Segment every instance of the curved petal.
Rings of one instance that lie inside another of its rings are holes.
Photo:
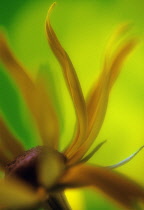
[[[63,72],[66,83],[73,102],[76,112],[78,124],[77,135],[76,133],[76,138],[72,144],[65,152],[65,154],[69,154],[69,148],[70,148],[74,146],[76,149],[83,141],[84,143],[87,127],[87,116],[85,102],[84,98],[79,81],[76,74],[75,70],[71,61],[68,55],[61,45],[56,35],[51,26],[49,18],[51,10],[55,4],[54,2],[50,8],[48,12],[48,16],[46,22],[46,28],[47,36],[49,43],[50,46],[53,52],[57,58],[62,67]]]
[[[126,177],[109,169],[104,168],[100,167],[81,165],[77,165],[77,166],[70,168],[60,181],[60,186],[73,188],[76,187],[82,187],[87,186],[92,187],[97,190],[98,190],[103,193],[109,198],[116,202],[122,206],[126,209],[136,210],[135,209],[139,202],[143,202],[144,204],[144,188],[143,188],[139,185],[133,181]]]
[[[106,74],[108,73],[110,76],[109,86],[108,91],[110,92],[111,89],[119,74],[122,66],[126,58],[137,44],[137,40],[135,39],[131,39],[122,45],[117,49],[109,62],[109,65],[105,62],[104,66],[103,71],[100,76],[98,81],[93,86],[89,96],[87,99],[88,121],[89,119],[89,133],[91,129],[94,119],[94,112],[99,102],[99,97],[101,89],[102,81]]]
[[[5,37],[1,32],[0,35],[0,59],[5,66],[7,71],[9,71],[9,72],[13,77],[14,78],[21,89],[24,95],[28,101],[31,101],[32,93],[33,92],[35,88],[31,78],[30,77],[26,72],[23,67],[17,60],[10,49]]]
[[[115,51],[109,62],[105,62],[104,66],[103,71],[100,76],[98,81],[94,86],[87,101],[88,119],[88,129],[87,138],[85,141],[74,154],[70,158],[69,164],[70,162],[70,164],[75,162],[81,159],[83,156],[88,150],[98,135],[104,120],[105,115],[107,108],[107,107],[110,91],[120,72],[121,67],[126,58],[137,44],[137,39],[132,39],[127,41],[120,45]]]
[[[105,60],[107,61],[109,59],[113,52],[112,53],[114,46],[115,48],[115,43],[119,41],[129,32],[132,27],[132,23],[128,22],[123,22],[125,23],[120,24],[112,34],[107,44],[105,52]]]
[[[122,66],[124,62],[128,56],[136,46],[137,46],[138,42],[137,38],[133,38],[129,40],[120,45],[118,49],[116,50],[114,55],[112,59],[110,68],[111,74],[109,87],[111,90],[111,88],[116,80],[120,72]]]
[[[69,165],[73,164],[81,160],[81,159],[85,154],[88,150],[94,141],[95,139],[98,135],[101,127],[104,120],[105,115],[108,101],[108,85],[109,77],[105,77],[102,82],[103,82],[103,85],[101,89],[101,94],[99,96],[99,101],[95,114],[97,117],[97,121],[94,122],[93,128],[90,133],[87,139],[86,140],[78,149],[69,159],[68,161]]]
[[[1,207],[12,208],[30,207],[36,204],[41,201],[45,198],[45,196],[44,192],[40,191],[37,192],[32,189],[25,183],[23,183],[17,180],[9,179],[5,179],[7,180],[1,180],[0,183],[0,205]]]

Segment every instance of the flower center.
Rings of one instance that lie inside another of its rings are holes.
[[[40,163],[41,157],[45,154],[51,151],[52,149],[48,147],[44,146],[38,146],[38,147],[30,149],[31,150],[26,151],[22,154],[18,156],[15,160],[7,164],[5,171],[5,178],[10,177],[12,176],[17,177],[23,181],[24,181],[36,188],[40,186],[41,184],[39,183],[38,176],[38,167]],[[63,161],[61,162],[66,162],[66,159],[63,154],[55,150],[54,151],[58,157]]]

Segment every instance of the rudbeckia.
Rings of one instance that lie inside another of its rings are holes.
[[[23,66],[17,60],[11,51],[3,34],[0,34],[0,59],[5,68],[11,76],[16,82],[21,92],[32,115],[40,135],[43,146],[38,146],[25,152],[23,146],[20,142],[9,130],[1,116],[0,123],[0,137],[1,141],[0,154],[0,168],[5,174],[5,178],[0,180],[0,209],[37,209],[41,208],[46,209],[70,209],[69,205],[66,200],[64,193],[65,189],[69,188],[90,187],[95,190],[99,191],[118,204],[124,209],[136,209],[140,207],[144,201],[144,189],[139,185],[125,176],[117,172],[113,171],[113,169],[129,161],[139,152],[141,148],[135,153],[128,158],[115,165],[106,167],[90,165],[86,163],[105,142],[98,144],[94,150],[87,154],[91,146],[97,137],[103,123],[107,107],[110,91],[120,72],[121,67],[126,58],[137,44],[137,38],[130,38],[126,39],[125,35],[129,29],[128,23],[119,27],[110,40],[106,50],[102,72],[89,93],[86,99],[84,98],[80,84],[73,65],[67,53],[61,45],[50,23],[49,17],[54,4],[49,9],[46,21],[46,31],[49,44],[53,52],[61,65],[64,78],[75,109],[76,117],[76,126],[72,140],[68,147],[62,152],[58,152],[59,134],[59,122],[54,108],[50,99],[48,91],[46,87],[45,80],[40,74],[36,81],[33,80]]]

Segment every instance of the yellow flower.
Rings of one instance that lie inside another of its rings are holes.
[[[144,189],[136,183],[123,175],[113,171],[112,169],[123,164],[133,158],[138,153],[141,148],[130,157],[116,165],[107,167],[88,165],[86,163],[90,158],[104,143],[99,144],[92,152],[87,155],[86,154],[98,135],[104,120],[108,102],[110,91],[119,74],[122,64],[137,43],[137,38],[126,39],[122,38],[129,29],[127,24],[121,26],[112,37],[107,48],[105,56],[103,69],[99,78],[92,88],[87,98],[84,98],[79,81],[72,63],[68,55],[61,45],[49,21],[49,16],[54,4],[53,4],[49,10],[46,22],[46,29],[48,41],[51,48],[58,60],[62,68],[63,74],[74,106],[77,119],[76,128],[73,139],[69,146],[62,152],[58,152],[59,132],[59,123],[45,86],[45,80],[40,76],[35,82],[21,64],[17,60],[9,48],[4,35],[0,34],[0,58],[7,71],[9,72],[16,82],[31,112],[36,124],[44,146],[38,146],[25,152],[22,145],[8,129],[1,117],[0,122],[0,137],[2,141],[2,145],[0,148],[0,162],[1,170],[5,172],[5,178],[0,181],[0,205],[1,209],[36,209],[40,208],[49,209],[68,209],[70,208],[64,196],[64,190],[68,188],[87,187],[91,187],[98,190],[118,204],[124,209],[137,209],[138,205],[144,202]],[[115,43],[118,43],[115,47]]]

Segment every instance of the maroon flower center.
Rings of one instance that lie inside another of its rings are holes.
[[[40,186],[41,184],[39,183],[38,176],[38,167],[40,163],[41,158],[43,155],[51,150],[49,147],[43,146],[38,146],[38,147],[30,149],[31,150],[26,151],[22,154],[18,156],[15,160],[7,164],[6,168],[5,169],[5,178],[10,177],[12,176],[17,177],[23,181],[24,181],[36,188]],[[57,154],[64,163],[66,160],[63,154],[62,154],[55,150],[54,152]]]

